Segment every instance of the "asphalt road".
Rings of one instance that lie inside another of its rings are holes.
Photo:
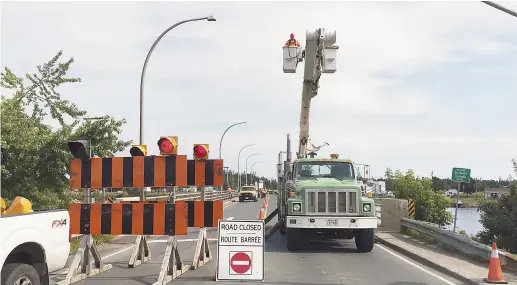
[[[297,252],[287,252],[284,237],[278,232],[267,241],[265,251],[265,279],[263,283],[270,284],[317,285],[335,284],[392,285],[424,285],[463,284],[380,245],[376,245],[372,252],[363,254],[356,252],[354,240],[335,242],[313,242],[307,251]],[[159,237],[150,239],[150,245],[153,256],[151,261],[132,269],[126,267],[131,253],[131,244],[119,244],[130,241],[128,237],[100,252],[105,262],[113,264],[113,268],[104,273],[76,283],[87,285],[132,285],[153,284],[156,280],[166,246],[166,237]],[[212,278],[215,272],[216,260],[216,244],[217,230],[213,229],[208,233],[209,242],[214,256],[212,261],[196,270],[191,270],[174,280],[169,284],[180,284],[195,285],[213,283]],[[258,202],[231,203],[225,210],[225,219],[257,219],[262,200]],[[192,230],[187,236],[179,238],[179,245],[181,257],[186,264],[190,264],[194,254],[196,231]],[[272,212],[276,206],[276,196],[271,195],[268,212]],[[231,284],[231,282],[217,282],[224,284]],[[275,217],[270,224],[276,222]],[[55,276],[52,280],[59,280]]]

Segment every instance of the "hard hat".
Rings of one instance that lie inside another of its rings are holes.
[[[295,37],[294,33],[291,33],[290,36],[292,38],[294,38]]]

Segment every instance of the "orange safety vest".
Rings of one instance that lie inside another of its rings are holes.
[[[294,39],[288,39],[290,40],[286,41],[285,46],[295,46],[299,47],[300,45],[298,41]]]

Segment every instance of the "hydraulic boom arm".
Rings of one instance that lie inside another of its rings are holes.
[[[299,146],[297,156],[299,158],[307,157],[307,145],[309,138],[309,119],[311,100],[318,94],[319,82],[322,73],[334,73],[336,70],[336,52],[339,46],[332,46],[336,40],[336,35],[335,31],[326,32],[324,28],[321,28],[311,32],[307,31],[306,36],[306,44],[304,54],[300,47],[284,47],[284,73],[295,73],[297,64],[305,58],[304,78],[303,82],[302,97],[300,116]],[[297,55],[293,58],[291,54]],[[286,57],[286,48],[288,52]]]

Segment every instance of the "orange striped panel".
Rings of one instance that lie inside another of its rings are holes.
[[[113,157],[112,160],[112,187],[115,188],[123,188],[123,158],[121,157]]]
[[[165,175],[165,157],[163,156],[155,156],[154,159],[154,187],[165,187],[166,182]]]
[[[90,159],[91,167],[91,188],[103,188],[102,183],[102,158],[92,158]]]
[[[79,159],[73,159],[71,163],[70,172],[70,188],[73,189],[81,189],[81,179],[82,161]]]

